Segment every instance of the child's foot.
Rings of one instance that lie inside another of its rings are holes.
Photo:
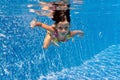
[[[48,3],[40,1],[39,3],[43,5],[46,5]]]
[[[37,12],[33,9],[29,9],[29,12],[34,12],[32,13]]]
[[[32,4],[28,4],[27,7],[29,7],[29,8],[34,6]]]
[[[36,24],[36,20],[35,19],[31,21],[30,25],[33,29],[34,28]]]

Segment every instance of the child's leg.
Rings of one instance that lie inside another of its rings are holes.
[[[47,16],[51,18],[53,17],[53,11],[51,10],[40,10],[42,11],[39,10],[29,9],[29,12],[32,12],[37,14],[38,15],[43,16]]]
[[[42,5],[42,10],[51,10],[49,9],[54,6],[53,5],[51,2],[46,3],[48,2],[40,2],[40,5]]]
[[[44,49],[48,48],[48,47],[50,44],[52,38],[49,33],[47,33],[45,38],[44,41],[43,48],[46,48]]]
[[[49,6],[45,6],[41,8],[43,9],[41,10],[49,10]]]

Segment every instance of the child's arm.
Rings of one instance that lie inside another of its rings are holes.
[[[52,27],[40,22],[36,22],[36,26],[40,26],[45,29],[49,31],[54,31],[54,29]]]
[[[34,20],[30,23],[32,28],[35,28],[33,27],[37,26],[41,27],[49,31],[54,31],[53,27],[52,27],[40,22],[37,22]]]
[[[73,37],[74,35],[78,35],[83,36],[84,34],[84,32],[80,30],[75,30],[70,32],[70,36]]]

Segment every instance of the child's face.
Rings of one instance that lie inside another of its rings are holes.
[[[59,25],[58,23],[57,30],[60,36],[66,36],[66,35],[69,31],[69,23],[67,22],[61,22]]]

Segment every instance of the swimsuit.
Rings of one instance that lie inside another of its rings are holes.
[[[48,31],[47,33],[52,37],[52,42],[57,42],[55,43],[60,42],[65,42],[71,38],[70,34],[70,30],[66,35],[66,36],[64,40],[59,40],[58,37],[58,32],[56,28],[54,27],[53,27],[55,31],[53,32]]]

